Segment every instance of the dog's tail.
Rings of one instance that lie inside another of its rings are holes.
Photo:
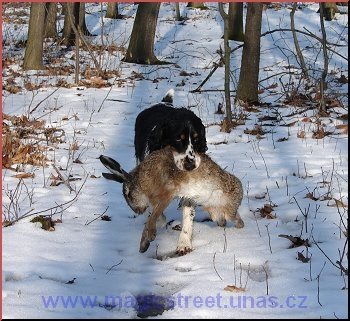
[[[163,98],[161,102],[163,102],[167,103],[172,104],[174,99],[174,93],[175,95],[174,89],[170,89]]]
[[[125,182],[130,176],[131,175],[124,170],[123,170],[118,162],[108,156],[100,155],[99,159],[102,163],[111,173],[102,173],[103,177],[107,178],[105,179],[110,179],[118,182],[121,183]]]

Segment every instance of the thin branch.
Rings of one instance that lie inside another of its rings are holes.
[[[293,5],[292,10],[290,14],[291,22],[291,26],[294,43],[298,59],[303,73],[306,79],[310,78],[309,77],[305,62],[299,43],[297,37],[295,30],[295,24],[294,17],[297,6],[297,2],[296,1]]]
[[[293,32],[303,34],[303,35],[308,36],[317,40],[318,40],[321,44],[323,40],[319,37],[312,33],[306,28],[304,26],[305,31],[300,30],[296,29],[293,30],[288,28],[281,28],[268,31],[264,33],[262,33],[260,37],[262,37],[278,32]],[[201,92],[202,87],[208,80],[217,69],[220,65],[220,60],[217,60],[219,61],[212,63],[214,64],[214,68],[212,69],[210,73],[205,79],[195,90],[191,91],[193,93],[197,92]],[[327,47],[327,49],[340,57],[348,62],[348,58],[342,55],[338,52],[329,47]],[[346,45],[340,45],[335,43],[331,43],[327,41],[327,43],[326,41],[327,46],[343,47]],[[243,47],[243,43],[230,51],[232,53],[237,50]]]
[[[109,207],[110,206],[107,206],[104,212],[97,217],[90,221],[85,224],[86,226],[90,224],[103,216],[107,211]]]
[[[123,258],[120,262],[110,267],[110,269],[105,273],[107,274],[115,267],[119,266],[123,261]]]
[[[328,256],[320,247],[315,240],[313,236],[313,234],[311,234],[311,236],[314,242],[317,247],[323,254],[328,260],[332,265],[339,269],[346,275],[348,275],[348,270],[345,268],[340,264],[341,265],[336,265]],[[337,262],[339,262],[338,260]]]
[[[223,280],[221,276],[219,274],[216,268],[215,263],[215,259],[216,253],[215,251],[213,258],[213,266],[216,273],[220,279],[221,280]]]
[[[28,213],[18,218],[11,222],[12,224],[17,222],[23,219],[31,216],[36,215],[50,211],[56,210],[59,208],[61,208],[61,212],[62,212],[70,207],[77,199],[80,194],[81,191],[86,182],[88,175],[87,175],[80,188],[74,197],[74,198],[69,201],[57,205],[50,208],[32,213]],[[52,216],[52,214],[47,214],[43,216]],[[63,209],[64,205],[65,207],[67,204],[67,207]]]
[[[53,167],[59,177],[63,182],[69,189],[72,192],[76,191],[71,187],[71,186],[68,179],[63,176],[63,175],[58,169],[55,165],[56,164],[52,164]]]
[[[42,100],[30,111],[29,110],[29,115],[33,113],[41,104],[51,96],[57,91],[61,88],[59,87],[56,89],[50,94]]]

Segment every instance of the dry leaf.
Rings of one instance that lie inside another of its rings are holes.
[[[299,138],[303,138],[301,139],[305,138],[305,131],[301,131],[300,133],[297,133],[297,137]]]
[[[39,222],[42,224],[42,229],[49,231],[53,231],[55,230],[54,225],[56,224],[52,221],[51,217],[39,215],[39,216],[34,217],[30,222],[34,223]]]
[[[70,148],[72,149],[70,150],[78,150],[79,148],[78,144],[76,143],[78,142],[73,142],[75,143],[72,143]]]
[[[291,236],[293,235],[288,235],[280,234],[279,237],[281,237],[289,239],[292,243],[289,247],[289,248],[293,248],[301,246],[305,246],[310,247],[310,243],[309,243],[308,239],[305,239],[305,240],[297,236],[295,237]]]
[[[304,263],[308,263],[311,259],[312,258],[306,257],[301,253],[303,252],[297,252],[298,258],[297,256],[297,260],[299,260],[303,262]]]
[[[319,128],[315,131],[313,133],[312,138],[317,139],[323,139],[326,135],[326,133],[324,129],[323,128],[322,126],[321,128]]]
[[[313,194],[314,193],[310,192],[306,194],[305,198],[307,198],[311,199],[315,201],[316,201],[320,198],[316,198]]]
[[[305,117],[300,121],[305,122],[312,122],[312,121],[309,117]]]
[[[233,127],[233,126],[230,125],[228,120],[227,117],[225,117],[220,127],[221,127],[220,130],[222,132],[230,133]]]
[[[345,204],[340,200],[333,198],[333,199],[335,202],[335,204],[329,205],[327,206],[336,207],[340,207],[345,208],[348,206]]]
[[[234,285],[229,285],[224,288],[225,291],[234,292],[245,292],[246,289],[242,287],[238,287]]]
[[[19,174],[13,175],[12,177],[23,179],[26,178],[34,178],[35,176],[35,174],[33,173],[21,173]]]
[[[267,89],[273,89],[278,87],[278,84],[277,83],[273,83],[273,84],[267,87]]]
[[[249,129],[245,129],[244,132],[246,134],[252,135],[256,135],[260,137],[265,134],[265,132],[260,125],[255,125],[255,128],[250,130]]]
[[[259,210],[261,217],[269,219],[275,219],[276,217],[276,215],[272,214],[273,210],[273,206],[269,204],[265,204],[264,207]]]
[[[348,124],[339,124],[341,125],[336,125],[336,128],[339,129],[342,134],[348,134]]]

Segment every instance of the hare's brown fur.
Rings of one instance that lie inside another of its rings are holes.
[[[219,226],[224,226],[227,220],[234,221],[237,228],[242,228],[244,224],[237,211],[241,203],[243,196],[242,184],[238,178],[224,170],[218,165],[206,154],[197,154],[201,162],[197,169],[191,171],[179,170],[174,161],[174,152],[171,146],[151,153],[133,170],[126,176],[123,186],[124,197],[131,208],[137,213],[143,213],[150,204],[152,208],[152,212],[145,225],[140,244],[140,251],[145,252],[156,235],[156,222],[158,218],[173,199],[179,197],[189,199],[196,205],[200,205],[209,213],[212,220],[217,222]],[[191,250],[192,225],[194,214],[191,209],[183,220],[183,229],[181,233],[177,249],[178,254],[185,254]]]

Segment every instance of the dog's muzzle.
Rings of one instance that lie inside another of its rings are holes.
[[[190,171],[196,168],[196,161],[195,157],[192,157],[186,156],[184,160],[184,166],[185,170]]]

